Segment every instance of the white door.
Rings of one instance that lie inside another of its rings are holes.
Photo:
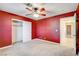
[[[31,22],[29,22],[23,21],[23,42],[26,42],[31,40],[32,38],[32,26]]]
[[[16,34],[17,36],[16,40],[17,42],[21,42],[23,37],[22,34],[23,36],[23,30],[22,32],[23,28],[22,30],[23,25],[22,27],[22,22],[18,22],[16,25],[16,32],[17,30]]]
[[[12,43],[13,43],[17,42],[22,41],[22,32],[23,34],[22,29],[22,22],[15,20],[13,20],[12,23]]]
[[[76,18],[75,20],[76,16],[72,16],[72,17],[61,18],[60,21],[60,44],[65,46],[68,47],[72,48],[76,48]]]

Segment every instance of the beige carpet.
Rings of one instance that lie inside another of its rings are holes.
[[[58,45],[60,44],[55,43],[42,40],[36,39],[37,40],[32,40],[28,42],[24,43],[17,43],[8,48],[0,49],[0,55],[3,56],[72,56],[76,55],[75,52],[76,51],[72,48],[68,48],[63,46]]]

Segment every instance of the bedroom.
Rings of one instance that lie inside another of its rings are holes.
[[[44,56],[42,55],[48,56],[46,55],[53,56],[57,56],[55,55],[61,56],[65,55],[68,56],[73,55],[71,56],[78,54],[79,48],[79,37],[78,39],[79,33],[79,20],[78,22],[79,18],[78,19],[79,11],[79,7],[78,3],[0,3],[0,28],[1,26],[0,31],[0,55],[4,55],[5,56],[10,55],[14,55],[27,56],[32,55],[37,56],[35,55],[41,56],[39,55]],[[53,52],[52,50],[53,48]]]

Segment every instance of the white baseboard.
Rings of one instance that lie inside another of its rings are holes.
[[[0,49],[4,49],[12,47],[12,45],[8,45],[10,46],[1,47]]]

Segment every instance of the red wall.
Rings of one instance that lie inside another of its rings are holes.
[[[41,38],[49,41],[58,42],[59,44],[60,40],[60,32],[59,28],[61,28],[59,26],[60,22],[60,18],[65,17],[73,16],[74,12],[71,12],[64,14],[52,17],[47,17],[49,18],[42,19],[38,21],[35,21],[31,19],[20,16],[13,14],[2,11],[0,11],[0,47],[6,46],[11,44],[12,42],[12,40],[11,33],[12,35],[11,31],[12,33],[11,24],[11,20],[12,18],[17,19],[28,21],[32,22],[32,38]],[[56,28],[58,30],[56,33]]]
[[[11,44],[12,42],[12,38],[11,34],[12,36],[12,31],[11,26],[12,28],[11,24],[11,20],[12,18],[17,19],[28,21],[32,22],[33,26],[32,24],[32,38],[36,38],[35,37],[36,32],[35,34],[36,29],[35,31],[36,26],[35,25],[35,21],[34,21],[31,19],[20,16],[13,14],[2,11],[0,11],[0,47],[3,47]]]
[[[72,16],[74,15],[74,12],[68,12],[70,13],[61,14],[63,15],[58,15],[53,17],[49,17],[44,19],[39,20],[37,23],[37,33],[36,33],[38,38],[39,38],[50,41],[60,43],[60,18]],[[58,30],[57,32],[55,31]]]
[[[36,33],[36,21],[33,21],[32,24],[32,39],[37,38]]]

